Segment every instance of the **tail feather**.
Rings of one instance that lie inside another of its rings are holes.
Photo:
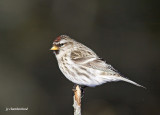
[[[130,83],[139,87],[141,87],[145,89],[147,88],[133,81],[123,77],[119,77],[119,81],[120,80]]]

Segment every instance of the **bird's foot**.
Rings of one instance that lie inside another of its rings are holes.
[[[81,92],[81,98],[85,97],[84,96],[84,92],[85,94],[84,89],[88,86],[81,86],[79,85]],[[74,91],[75,93],[77,85],[78,84],[74,84],[73,89],[72,87],[72,91]]]
[[[75,83],[72,89],[73,92],[77,91],[76,90],[77,83],[76,85]]]

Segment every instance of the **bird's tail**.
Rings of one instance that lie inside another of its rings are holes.
[[[133,81],[123,77],[119,77],[118,79],[124,81],[135,85],[139,87],[141,87],[145,89],[147,88]]]

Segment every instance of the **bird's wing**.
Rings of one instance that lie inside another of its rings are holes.
[[[70,57],[71,55],[71,59],[75,60],[78,59],[87,58],[98,57],[93,51],[89,50],[74,50],[73,52],[72,50]]]
[[[82,66],[83,67],[91,68],[97,70],[99,70],[106,73],[108,75],[113,77],[113,81],[116,80],[120,80],[125,81],[129,83],[133,84],[137,86],[145,88],[144,86],[140,85],[135,82],[128,79],[124,77],[115,69],[110,65],[108,64],[103,60],[96,55],[96,56],[87,55],[83,56],[85,55],[80,53],[85,53],[85,51],[79,52],[78,50],[76,53],[74,52],[71,53],[71,57],[75,57],[76,58],[71,58],[71,59],[74,63]],[[105,80],[108,81],[108,80],[109,79]],[[78,56],[80,57],[77,57]]]
[[[108,75],[119,76],[121,76],[118,71],[114,69],[111,65],[108,64],[104,61],[100,59],[96,59],[94,60],[89,62],[85,64],[85,66],[95,69],[106,72]]]
[[[71,58],[75,64],[79,64],[79,65],[91,68],[102,71],[106,72],[111,75],[113,75],[120,76],[119,72],[112,67],[112,66],[108,64],[96,55],[97,56],[89,55],[91,53],[85,53],[88,51],[75,51],[71,53]]]

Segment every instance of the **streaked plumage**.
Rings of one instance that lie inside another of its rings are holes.
[[[60,35],[62,36],[57,37],[55,41],[53,42],[53,46],[50,50],[54,50],[58,63],[60,69],[65,76],[65,77],[71,81],[76,84],[92,87],[103,84],[104,83],[114,81],[125,81],[129,83],[133,84],[137,86],[144,87],[140,85],[126,78],[125,78],[116,70],[110,65],[108,64],[96,55],[91,49],[80,43],[72,39],[68,36],[64,35]]]

